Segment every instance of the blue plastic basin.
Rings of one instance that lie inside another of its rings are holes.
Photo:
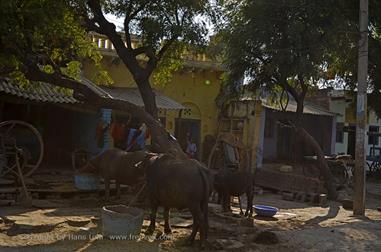
[[[91,174],[76,174],[74,178],[76,188],[77,188],[80,190],[97,190],[99,186],[99,177],[95,175]]]
[[[274,207],[263,205],[256,205],[255,204],[254,209],[256,213],[256,214],[260,216],[271,217],[275,215],[279,209]]]

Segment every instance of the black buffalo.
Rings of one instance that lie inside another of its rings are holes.
[[[247,171],[240,171],[231,169],[227,169],[223,168],[218,171],[215,175],[214,182],[214,186],[220,197],[223,211],[230,211],[230,197],[235,196],[239,197],[245,193],[247,198],[247,205],[245,215],[246,216],[252,215],[253,211],[253,176],[251,172]],[[241,201],[240,203],[240,209],[241,207]]]
[[[196,160],[190,159],[178,158],[165,154],[151,154],[144,163],[146,174],[147,185],[151,207],[150,224],[146,233],[152,233],[155,229],[155,223],[157,208],[160,206],[164,207],[164,213],[165,225],[164,229],[165,233],[171,233],[171,229],[169,221],[170,208],[183,209],[188,208],[192,215],[193,219],[193,227],[192,232],[188,240],[189,244],[193,243],[196,233],[200,231],[200,238],[202,247],[207,238],[208,228],[208,200],[212,191],[213,183],[213,179],[209,170]]]
[[[127,152],[116,148],[114,149],[109,149],[100,154],[92,159],[79,171],[80,173],[89,172],[97,174],[104,179],[105,187],[105,196],[106,200],[109,200],[110,190],[110,180],[115,180],[116,183],[117,194],[119,198],[121,193],[120,184],[129,185],[131,186],[137,184],[140,180],[144,178],[144,169],[137,167],[138,163],[143,161],[148,154],[143,151]]]

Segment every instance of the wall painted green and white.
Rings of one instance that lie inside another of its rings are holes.
[[[331,99],[330,104],[330,111],[338,114],[336,118],[336,123],[343,123],[344,126],[355,126],[355,120],[354,107],[352,101],[352,99],[344,96],[342,97],[338,97]],[[343,135],[342,142],[336,142],[335,147],[335,153],[338,154],[344,153],[347,154],[348,146],[348,132],[344,132]],[[368,122],[366,126],[368,132],[370,127],[374,126],[379,127],[377,131],[381,132],[381,121],[373,111],[369,109],[368,118]],[[369,155],[371,147],[374,145],[368,143],[369,137],[366,137],[366,155]],[[381,139],[379,139],[378,144],[374,147],[381,147]]]

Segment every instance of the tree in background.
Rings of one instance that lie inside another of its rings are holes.
[[[117,53],[127,68],[131,73],[138,87],[143,99],[146,111],[156,118],[158,112],[155,101],[155,97],[150,84],[150,78],[152,74],[157,67],[159,62],[167,55],[175,56],[180,57],[174,53],[179,52],[177,47],[186,44],[193,44],[191,45],[203,44],[207,30],[204,23],[200,21],[196,22],[196,17],[205,15],[208,10],[209,5],[207,0],[200,0],[196,1],[188,0],[183,1],[177,0],[164,0],[160,1],[140,0],[108,1],[91,0],[82,2],[77,0],[76,10],[83,16],[87,30],[96,32],[107,36],[113,44]],[[104,14],[111,14],[124,19],[122,31],[118,31],[116,26],[105,18]],[[132,48],[131,38],[133,35],[138,36],[140,42],[137,48]],[[146,59],[146,64],[141,64],[137,57],[143,55]]]
[[[356,91],[357,86],[358,56],[358,41],[359,37],[358,32],[358,27],[359,19],[358,15],[359,9],[359,1],[350,0],[343,4],[343,11],[342,13],[347,21],[342,28],[343,31],[344,29],[357,36],[351,36],[348,32],[345,40],[339,40],[341,50],[331,51],[335,59],[331,64],[328,70],[333,80],[331,82],[335,88],[335,83],[340,83],[339,87],[347,90]],[[381,94],[381,56],[381,2],[376,0],[369,0],[369,34],[368,65],[368,106],[375,111],[378,117],[381,117],[381,103],[378,101]],[[351,93],[354,95],[357,93],[353,92]],[[356,102],[353,103],[354,107]]]
[[[325,159],[323,151],[316,140],[302,127],[304,103],[308,93],[318,88],[326,76],[329,69],[337,60],[338,52],[351,46],[349,45],[342,46],[349,39],[354,42],[358,35],[357,28],[347,17],[353,14],[357,8],[348,8],[349,1],[308,1],[300,0],[278,1],[261,0],[251,1],[225,1],[223,8],[225,16],[225,24],[220,28],[223,40],[226,44],[226,50],[224,54],[229,71],[227,81],[228,85],[239,86],[243,77],[247,80],[248,84],[245,88],[251,90],[265,90],[266,92],[279,95],[283,92],[292,96],[298,106],[293,120],[286,125],[293,129],[297,138],[311,147],[317,157],[320,168],[325,181],[329,196],[335,199],[336,193],[332,175]],[[229,90],[242,90],[235,88]]]
[[[203,44],[206,33],[205,24],[195,18],[207,12],[209,6],[208,1],[174,0],[153,1],[141,0],[121,1],[79,0],[73,1],[57,0],[16,0],[14,1],[2,1],[0,5],[0,29],[1,33],[0,48],[0,74],[4,77],[9,77],[23,83],[30,81],[40,81],[66,88],[72,89],[76,98],[97,106],[102,107],[129,111],[146,123],[150,127],[154,142],[160,147],[157,151],[166,151],[170,148],[182,153],[181,148],[176,144],[170,144],[165,130],[157,120],[157,109],[154,95],[150,83],[150,77],[162,61],[170,69],[171,64],[168,60],[183,49],[186,44]],[[113,44],[118,55],[132,75],[139,89],[145,105],[145,111],[130,103],[113,99],[100,89],[95,89],[80,81],[81,60],[90,58],[100,70],[98,81],[104,83],[110,81],[108,74],[101,70],[100,61],[101,57],[87,35],[90,30],[107,36]],[[113,14],[124,19],[124,26],[122,31],[118,31],[116,25],[108,21],[105,17],[105,13]],[[141,41],[138,48],[132,48],[131,38],[135,33]],[[144,59],[139,61],[138,56]]]

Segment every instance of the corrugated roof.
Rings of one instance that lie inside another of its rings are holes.
[[[4,79],[0,79],[0,93],[4,93],[25,99],[40,102],[73,104],[79,102],[70,94],[62,92],[56,86],[46,83],[41,82],[37,84],[32,88],[24,88],[9,81],[3,78]],[[137,88],[123,88],[98,86],[83,77],[81,83],[87,86],[99,95],[104,97],[107,96],[130,102],[138,106],[144,107],[144,104],[140,94]],[[156,103],[158,108],[167,109],[185,109],[186,107],[167,97],[155,91],[156,97]]]
[[[109,93],[112,97],[128,101],[138,106],[139,106],[143,107],[144,105],[142,98],[138,89],[139,88],[133,88],[111,87],[102,87],[105,91]],[[177,110],[181,109],[185,109],[187,108],[170,98],[164,95],[157,91],[154,91],[156,96],[156,103],[158,108],[167,109],[173,109]]]
[[[78,102],[72,95],[59,91],[57,87],[47,83],[36,83],[33,88],[24,88],[18,85],[13,84],[9,81],[5,79],[0,79],[0,92],[1,92],[21,98],[29,100],[41,102],[60,103],[76,103]]]
[[[304,114],[308,114],[326,116],[335,116],[338,114],[329,111],[315,104],[309,102],[305,102],[304,104],[304,108],[303,112]],[[291,100],[290,100],[285,110],[287,112],[296,112],[297,105],[295,101]],[[262,105],[267,108],[273,110],[282,111],[282,109],[277,105],[269,104],[265,102],[262,101]]]

